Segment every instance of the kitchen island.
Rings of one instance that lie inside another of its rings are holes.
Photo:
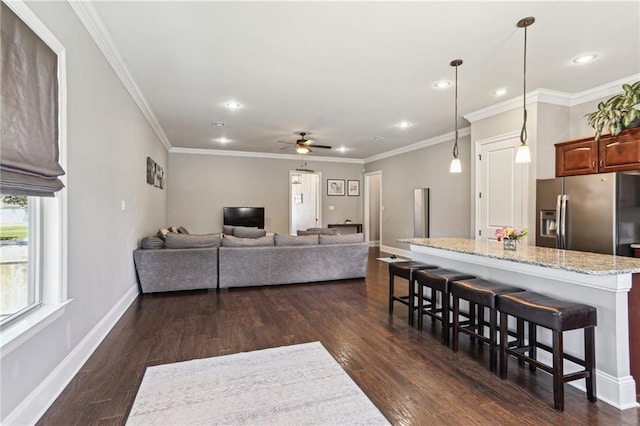
[[[630,372],[629,320],[628,295],[633,283],[633,274],[640,274],[640,259],[531,246],[519,244],[516,251],[504,250],[502,244],[497,242],[459,238],[410,238],[397,241],[410,244],[412,259],[471,274],[481,278],[508,283],[525,289],[595,306],[598,312],[598,325],[595,330],[596,338],[597,395],[599,399],[620,409],[637,407],[635,381]],[[583,357],[582,330],[564,332],[566,352]],[[551,333],[545,329],[539,329],[538,336],[542,342],[551,343]],[[540,351],[538,359],[549,364],[552,360],[548,353]],[[578,370],[577,366],[567,361],[565,367],[566,372]],[[584,379],[570,383],[584,390]]]

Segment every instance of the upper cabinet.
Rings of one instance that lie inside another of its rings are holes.
[[[556,144],[556,177],[609,172],[617,171],[640,170],[640,127],[624,131],[617,137],[603,136],[597,144],[592,137],[571,141]]]

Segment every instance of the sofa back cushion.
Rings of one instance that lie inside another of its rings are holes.
[[[302,235],[317,235],[321,234],[328,235],[336,235],[339,233],[337,228],[309,228],[306,230],[299,230],[297,231],[297,235],[301,236]]]
[[[302,236],[293,236],[287,235],[275,234],[275,246],[298,246],[317,245],[319,241],[318,237],[319,236],[315,234]]]
[[[154,236],[149,236],[151,237],[146,237],[142,239],[141,244],[141,248],[144,249],[163,249],[165,246],[165,242],[161,238]]]
[[[198,248],[203,248],[216,247],[220,246],[222,238],[222,234],[211,234],[201,235],[183,234],[170,232],[165,237],[165,247],[173,249]]]
[[[274,246],[274,236],[270,235],[257,238],[242,238],[233,236],[225,235],[222,241],[222,247],[253,247],[270,246]]]
[[[364,242],[364,233],[357,233],[353,234],[328,235],[319,234],[319,244],[336,244],[359,243]]]
[[[238,226],[233,226],[233,237],[246,238],[258,238],[266,236],[266,230],[257,228],[246,227]]]
[[[233,232],[234,226],[230,225],[223,225],[223,234],[226,235],[233,235]]]

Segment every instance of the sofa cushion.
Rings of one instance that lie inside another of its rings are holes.
[[[233,232],[234,226],[228,225],[223,225],[223,234],[226,235],[233,235]]]
[[[244,238],[226,235],[222,240],[222,247],[247,247],[270,246],[274,246],[274,236],[270,235],[256,238]]]
[[[337,228],[309,228],[306,230],[299,230],[297,231],[297,235],[317,235],[321,234],[326,235],[336,235],[339,233]]]
[[[233,236],[241,238],[258,238],[266,236],[266,230],[262,229],[249,227],[235,226],[233,229]]]
[[[354,234],[327,235],[319,234],[319,244],[338,244],[355,243],[359,243],[364,242],[364,233],[356,233]]]
[[[166,235],[165,240],[165,247],[174,249],[197,248],[201,248],[216,247],[220,246],[222,238],[221,234],[215,234],[197,235],[174,233],[171,232]]]
[[[149,236],[151,237],[146,237],[142,239],[141,244],[141,248],[144,249],[161,249],[165,247],[165,241],[160,238],[156,236]]]
[[[313,245],[317,245],[319,241],[317,234],[301,236],[293,236],[287,235],[275,234],[275,246],[292,246]]]

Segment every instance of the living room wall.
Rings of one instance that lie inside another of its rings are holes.
[[[223,221],[222,215],[224,206],[242,206],[265,207],[265,226],[268,232],[281,233],[288,233],[289,219],[289,171],[301,166],[301,160],[225,156],[201,154],[170,153],[167,173],[168,203],[168,225],[182,225],[192,233],[208,233],[221,232]],[[348,219],[355,223],[363,223],[363,164],[319,161],[314,161],[314,156],[305,156],[304,160],[309,168],[322,173],[322,221],[325,226],[331,223],[341,223]],[[343,179],[359,180],[361,185],[361,195],[357,197],[341,196],[327,196],[327,179]],[[329,206],[334,206],[335,210],[329,210]]]
[[[459,139],[459,157],[462,163],[462,174],[449,174],[449,167],[452,156],[453,140],[391,157],[367,163],[365,167],[366,172],[382,171],[382,235],[381,246],[405,250],[409,249],[407,244],[398,243],[396,239],[413,237],[413,189],[418,188],[430,188],[430,237],[470,237],[470,181],[469,150],[470,138],[466,136]]]
[[[129,304],[138,293],[131,251],[137,247],[139,238],[166,223],[167,192],[146,184],[146,157],[150,156],[164,168],[167,164],[167,152],[132,99],[67,2],[28,2],[27,5],[64,46],[66,51],[68,125],[66,178],[68,207],[68,280],[66,284],[70,301],[63,314],[10,352],[3,351],[0,396],[0,423],[32,424],[75,373],[118,316],[118,312]],[[121,210],[122,200],[127,209]]]

